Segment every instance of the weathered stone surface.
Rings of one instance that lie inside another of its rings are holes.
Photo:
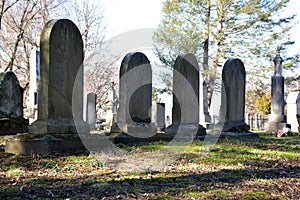
[[[19,81],[13,72],[0,73],[0,135],[15,134],[19,132],[23,132],[27,131],[29,122],[28,119],[23,119],[23,88],[19,85]]]
[[[174,67],[173,74],[173,98],[172,121],[172,125],[166,128],[166,134],[176,134],[179,126],[184,130],[190,134],[189,127],[195,135],[200,132],[204,134],[203,127],[199,123],[199,67],[196,59],[194,55],[190,54],[185,54],[177,57]],[[196,129],[192,128],[196,126]]]
[[[151,123],[151,114],[152,92],[152,72],[150,63],[147,57],[143,53],[137,52],[133,52],[126,55],[123,60],[120,69],[119,92],[119,107],[117,120],[117,124],[112,126],[111,132],[115,132],[119,131],[124,132],[136,137],[149,137],[154,134],[155,134],[156,130]]]
[[[123,60],[120,69],[119,94],[119,105],[118,122],[133,123],[131,122],[144,123],[151,123],[151,116],[152,90],[152,72],[150,62],[146,56],[142,53],[138,52],[133,52],[126,55]]]
[[[222,90],[222,98],[220,114],[220,123],[215,126],[215,130],[226,132],[226,131],[233,132],[246,132],[251,128],[244,122],[245,104],[245,84],[246,74],[243,62],[239,59],[232,59],[227,60],[223,68],[222,73],[222,83],[223,81]]]
[[[165,128],[165,103],[157,103],[153,102],[152,105],[152,120],[156,127],[160,130],[164,130]]]
[[[89,93],[87,96],[87,102],[86,117],[86,121],[89,126],[90,124],[90,126],[92,129],[95,128],[96,120],[96,103],[97,95],[94,93]]]
[[[59,20],[50,20],[45,26],[42,32],[40,42],[40,49],[41,63],[38,99],[38,120],[33,123],[29,128],[30,133],[46,134],[65,133],[77,133],[72,111],[72,106],[74,106],[74,114],[78,119],[79,121],[82,120],[83,112],[83,70],[82,66],[83,60],[83,44],[80,32],[76,26],[72,21],[65,19]],[[75,94],[76,102],[73,98],[73,92]],[[77,77],[77,84],[75,85],[76,75]]]
[[[1,73],[0,76],[0,117],[3,118],[23,118],[23,89],[19,84],[19,82],[17,78],[13,72],[7,72],[5,73]]]
[[[79,137],[78,133],[84,134],[89,133],[89,126],[83,122],[83,69],[82,65],[83,59],[83,44],[80,32],[76,26],[72,21],[65,19],[59,20],[51,20],[45,25],[40,38],[40,52],[41,60],[40,77],[38,93],[38,120],[32,123],[29,127],[29,133],[18,136],[6,142],[6,152],[18,154],[37,154],[46,155],[56,153],[71,153],[75,151],[85,149]]]

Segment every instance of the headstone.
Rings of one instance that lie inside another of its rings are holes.
[[[96,127],[96,118],[97,120],[96,111],[96,103],[97,95],[94,93],[89,93],[87,96],[87,102],[86,117],[86,121],[88,125],[89,125],[91,129],[95,129]]]
[[[159,131],[161,131],[165,129],[165,104],[163,103],[157,103],[153,102],[152,105],[152,120],[155,125]]]
[[[216,126],[216,130],[226,132],[245,132],[249,131],[250,127],[246,124],[244,120],[245,110],[245,88],[246,74],[243,62],[239,59],[232,59],[227,60],[223,68],[222,73],[222,83],[223,81],[222,90],[222,99],[220,113],[220,123]]]
[[[200,101],[200,105],[199,103],[200,109],[200,117],[199,115],[200,120],[200,124],[204,126],[205,128],[209,128],[209,126],[211,123],[211,117],[209,113],[208,106],[208,87],[206,82],[202,74],[200,72],[200,97],[199,95]]]
[[[43,29],[40,39],[40,53],[41,59],[40,77],[38,97],[38,120],[32,123],[29,127],[29,135],[11,140],[6,143],[6,151],[11,153],[32,154],[73,153],[78,150],[84,149],[77,132],[77,128],[82,132],[89,132],[89,128],[83,121],[83,69],[82,65],[83,61],[83,43],[80,31],[72,21],[64,19],[58,20],[50,20]]]
[[[28,120],[23,118],[23,88],[19,85],[19,81],[13,72],[7,72],[3,73],[0,73],[0,130],[0,135],[13,134],[20,132],[26,131],[28,124]]]
[[[271,113],[269,116],[269,120],[265,127],[265,131],[273,133],[277,133],[278,131],[279,130],[289,126],[286,122],[286,117],[284,114],[284,78],[282,75],[282,64],[283,60],[280,55],[280,53],[281,47],[277,47],[277,54],[273,61],[275,66],[274,75],[272,76],[271,93]]]
[[[37,119],[38,95],[38,85],[40,78],[40,51],[35,47],[34,47],[31,52],[30,57],[30,72],[29,91],[29,96],[27,105],[29,113],[29,115],[28,117],[30,121],[30,123],[36,120]]]
[[[119,79],[119,105],[117,121],[117,126],[121,130],[117,130],[116,126],[112,128],[112,132],[119,132],[119,131],[130,134],[131,136],[140,137],[149,137],[155,133],[156,133],[156,129],[151,122],[151,114],[152,92],[152,71],[151,67],[150,62],[146,56],[142,53],[138,52],[133,52],[127,54],[124,58],[121,65],[120,70]]]
[[[199,124],[199,67],[196,59],[194,55],[190,54],[185,54],[177,57],[174,67],[173,72],[173,98],[172,119],[172,123],[166,130],[166,134],[176,134],[179,129],[188,135],[194,134],[201,135],[206,135],[206,129]]]
[[[294,92],[289,93],[289,94],[286,101],[287,105],[287,123],[291,125],[291,131],[294,132],[298,132],[298,127],[297,114],[300,115],[300,92],[298,91]]]

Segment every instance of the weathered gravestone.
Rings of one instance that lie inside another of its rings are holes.
[[[284,78],[282,75],[282,64],[283,60],[280,55],[280,53],[281,47],[277,47],[277,52],[276,56],[273,61],[275,66],[274,75],[272,76],[271,93],[271,114],[269,115],[269,119],[265,126],[265,131],[275,133],[279,130],[289,126],[286,122],[286,117],[284,114]]]
[[[190,135],[206,135],[206,129],[199,124],[199,67],[196,59],[194,55],[190,54],[186,54],[180,55],[176,59],[173,71],[173,97],[172,120],[172,124],[166,128],[166,134],[177,134],[179,129],[183,134]]]
[[[14,134],[19,132],[23,132],[27,130],[28,120],[23,118],[23,88],[19,85],[19,81],[13,72],[0,73],[0,135],[10,134]]]
[[[29,134],[24,135],[6,142],[6,151],[10,153],[31,154],[41,154],[45,155],[55,153],[71,153],[75,151],[84,149],[77,132],[77,127],[83,132],[89,132],[88,126],[82,121],[83,111],[83,70],[82,66],[83,60],[83,44],[80,32],[76,26],[72,21],[66,19],[52,20],[45,25],[40,38],[40,49],[41,63],[39,88],[38,97],[38,120],[32,123],[29,127]]]
[[[153,102],[152,105],[152,120],[155,125],[159,131],[161,131],[165,129],[165,103],[159,103]]]
[[[152,92],[152,71],[151,67],[150,62],[146,56],[142,53],[138,52],[133,52],[126,55],[123,60],[120,68],[119,81],[119,105],[117,121],[117,126],[112,127],[112,132],[122,132],[127,133],[132,136],[143,138],[149,137],[156,133],[156,129],[151,122],[151,114]],[[121,128],[118,130],[116,129]]]
[[[231,132],[245,132],[249,131],[250,127],[246,124],[244,120],[245,110],[245,88],[246,74],[243,62],[239,59],[228,59],[225,64],[222,71],[222,83],[223,81],[222,90],[222,97],[220,113],[220,122],[216,126],[216,131]]]
[[[291,125],[291,131],[296,132],[298,132],[298,126],[297,115],[300,115],[300,93],[298,90],[297,92],[293,92],[289,93],[289,94],[286,101],[287,105],[287,123]]]
[[[94,93],[89,93],[87,96],[87,102],[86,117],[86,121],[89,126],[90,124],[90,128],[92,129],[95,129],[96,127],[95,128],[96,122],[96,103],[97,95]]]

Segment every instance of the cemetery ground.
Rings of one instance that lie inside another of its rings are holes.
[[[207,156],[203,157],[198,156],[202,141],[196,140],[182,156],[172,164],[159,171],[133,172],[128,173],[120,172],[108,167],[106,163],[84,152],[78,155],[66,156],[49,156],[45,157],[35,156],[24,156],[8,154],[0,151],[0,199],[26,199],[30,198],[51,199],[67,198],[74,199],[181,199],[300,199],[300,137],[296,135],[289,137],[278,138],[272,135],[260,132],[260,139],[223,139],[213,146]],[[144,144],[133,147],[125,147],[129,151],[141,151],[150,152],[164,145],[164,141],[150,144]]]

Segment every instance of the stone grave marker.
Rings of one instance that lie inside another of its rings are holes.
[[[87,102],[86,117],[86,121],[88,125],[90,125],[91,130],[96,128],[96,118],[97,120],[96,111],[96,105],[97,95],[94,93],[89,93],[87,96]]]
[[[89,133],[89,128],[83,121],[83,69],[82,65],[83,61],[83,43],[80,31],[73,22],[67,19],[62,19],[58,20],[50,20],[45,26],[42,31],[40,39],[40,62],[41,62],[38,98],[38,119],[29,126],[29,134],[7,141],[6,146],[6,151],[10,153],[31,154],[40,154],[45,155],[55,153],[72,153],[76,151],[85,149],[81,141],[77,132],[77,128],[82,132]]]
[[[151,67],[150,62],[146,56],[142,53],[138,52],[131,52],[126,55],[123,60],[120,68],[119,81],[119,106],[117,120],[117,126],[112,127],[112,132],[124,132],[136,137],[141,137],[147,138],[156,133],[156,129],[151,122],[151,115],[152,93],[152,71]],[[118,130],[116,129],[121,128]]]
[[[244,119],[245,113],[245,88],[246,74],[243,62],[239,59],[232,59],[227,60],[223,68],[222,73],[222,83],[223,81],[222,90],[222,99],[220,113],[220,123],[216,127],[216,131],[231,132],[245,132],[249,131],[250,127],[246,124]]]
[[[176,59],[173,71],[173,97],[172,120],[172,124],[166,128],[166,134],[176,134],[180,128],[181,131],[187,135],[193,134],[202,135],[206,135],[206,129],[199,124],[199,66],[195,57],[193,54],[186,54],[180,55]]]
[[[273,61],[274,61],[275,68],[273,77],[272,75],[271,84],[271,114],[269,115],[269,119],[265,126],[265,131],[273,133],[277,133],[278,131],[279,130],[289,126],[286,122],[286,117],[284,114],[284,78],[282,75],[282,64],[283,60],[280,55],[280,54],[281,46],[277,47],[277,52],[276,56]]]
[[[23,132],[27,130],[28,120],[23,118],[23,88],[19,84],[19,82],[16,76],[13,72],[6,72],[4,73],[0,73],[0,130],[0,135],[15,134],[19,132]]]

